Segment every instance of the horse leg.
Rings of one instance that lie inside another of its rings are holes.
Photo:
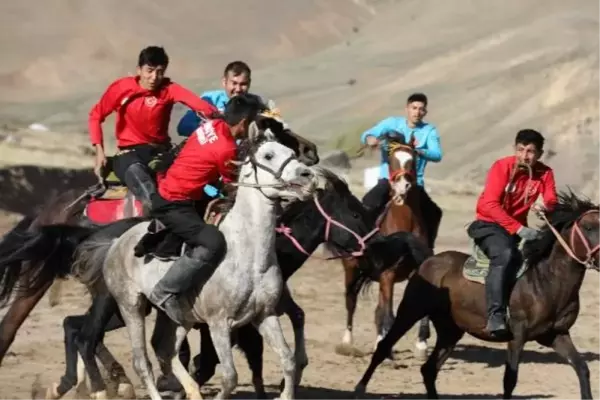
[[[274,315],[270,315],[263,319],[258,325],[259,332],[267,342],[268,345],[279,355],[282,366],[284,378],[284,388],[281,394],[281,399],[290,399],[294,398],[295,387],[294,382],[296,366],[295,365],[295,360],[287,343],[283,334],[278,318]]]
[[[509,342],[507,348],[507,359],[505,363],[505,369],[503,381],[504,391],[504,398],[508,399],[512,398],[512,394],[517,382],[518,372],[518,368],[522,352],[525,342],[524,335],[525,335],[523,323],[511,326],[511,330],[513,334],[514,339]]]
[[[32,293],[28,296],[17,296],[4,316],[0,325],[0,365],[10,346],[13,343],[16,333],[31,311],[43,296],[52,284],[52,280],[40,286],[40,287],[36,292]]]
[[[105,365],[106,369],[110,371],[112,376],[113,371],[126,379],[119,379],[118,392],[124,396],[135,397],[132,383],[127,378],[122,368],[102,343],[106,331],[109,323],[113,321],[113,326],[109,327],[115,329],[123,326],[116,316],[118,308],[116,301],[110,293],[102,293],[95,298],[93,302],[85,324],[81,328],[80,332],[75,339],[79,353],[87,371],[90,381],[90,390],[92,398],[106,397],[106,386],[96,362],[96,355],[99,347],[104,348],[109,355],[103,354],[104,361],[110,363]],[[116,369],[113,364],[117,364]]]
[[[237,385],[238,378],[233,359],[231,339],[231,330],[227,322],[228,321],[217,321],[217,322],[209,325],[211,337],[222,368],[221,389],[214,399],[219,399],[228,398]]]
[[[263,352],[264,346],[262,337],[252,324],[248,324],[239,328],[238,333],[238,344],[245,355],[252,373],[252,381],[255,391],[257,399],[264,399],[268,398],[265,391],[264,383],[262,374],[263,370]]]
[[[428,309],[419,290],[419,286],[417,280],[421,278],[417,276],[413,280],[409,282],[406,288],[404,296],[398,307],[394,321],[389,331],[378,343],[369,365],[355,389],[355,395],[362,396],[365,394],[367,386],[378,366],[388,357],[394,346],[411,328],[415,323],[427,315]]]
[[[393,324],[394,320],[393,309],[393,293],[395,278],[395,273],[392,269],[382,272],[379,282],[379,299],[375,314],[375,321],[378,335],[374,346],[374,350],[377,350],[377,345],[387,333]],[[394,359],[392,350],[391,348],[388,357],[392,360]]]
[[[117,383],[117,395],[122,398],[135,398],[135,394],[132,383],[127,376],[123,367],[110,352],[103,343],[103,337],[98,343],[96,347],[96,355],[107,371],[109,376],[110,380]],[[113,302],[114,306],[114,313],[110,318],[104,329],[104,333],[110,332],[125,327],[125,323],[119,313],[117,304]],[[151,312],[152,308],[147,305],[145,312],[145,317]],[[102,329],[99,325],[98,329]]]
[[[84,380],[85,370],[82,371],[77,369],[78,365],[78,354],[75,339],[86,319],[85,315],[69,316],[64,318],[63,322],[65,353],[65,361],[66,369],[65,373],[61,378],[59,383],[54,383],[46,392],[46,399],[59,399],[69,391],[77,384],[81,384]]]
[[[194,378],[199,385],[201,387],[214,376],[219,359],[213,343],[208,325],[204,323],[199,326],[200,340],[200,353],[194,357],[193,363],[195,368]]]
[[[118,304],[120,311],[129,333],[133,356],[133,367],[142,382],[146,387],[150,398],[154,400],[159,400],[161,397],[154,383],[154,377],[148,356],[146,346],[145,328],[143,310],[146,300],[141,294],[129,295],[125,294]],[[127,299],[131,296],[136,298],[132,299]]]
[[[196,383],[182,363],[179,355],[179,351],[190,329],[189,327],[179,326],[174,322],[163,312],[158,311],[155,326],[160,326],[161,330],[160,337],[156,336],[152,342],[153,347],[161,369],[164,375],[168,375],[172,373],[178,379],[185,391],[187,398],[191,400],[198,399],[202,399],[198,384]]]
[[[427,398],[434,399],[438,398],[435,382],[438,373],[442,366],[449,356],[459,340],[461,339],[464,333],[454,322],[451,318],[449,309],[431,316],[435,328],[437,333],[437,337],[436,344],[428,359],[421,368],[421,372],[427,392]]]
[[[418,340],[415,346],[415,357],[420,360],[427,360],[427,351],[428,347],[427,345],[427,341],[430,337],[430,333],[429,318],[427,316],[420,320],[418,334]]]
[[[171,371],[170,362],[170,357],[164,360],[166,364],[161,364],[161,375],[158,377],[156,385],[161,395],[174,396],[184,390],[183,386]],[[163,328],[159,323],[158,317],[155,322],[153,331],[150,342],[153,348],[158,348],[163,340]],[[190,350],[189,343],[186,338],[182,344],[179,356],[182,361],[182,365],[188,365],[189,363]],[[157,310],[157,315],[164,313],[160,310]],[[162,316],[159,320],[163,320]],[[163,366],[167,366],[167,368],[163,368]]]
[[[357,265],[356,260],[352,259],[353,260],[343,260],[345,279],[345,286],[346,290],[345,294],[345,298],[347,314],[347,318],[346,329],[342,341],[342,345],[351,347],[353,342],[353,337],[352,333],[353,327],[353,318],[355,313],[357,302],[357,296],[350,288],[351,283],[353,282],[356,276],[356,271]]]
[[[537,341],[541,344],[547,347],[551,347],[573,367],[578,377],[580,388],[580,394],[582,399],[593,399],[590,384],[589,369],[586,363],[574,345],[569,332],[565,334],[556,334]]]
[[[296,365],[296,370],[295,385],[299,385],[301,381],[303,370],[308,364],[308,357],[306,351],[304,326],[305,328],[305,314],[303,310],[293,299],[287,285],[285,285],[279,305],[279,307],[283,307],[283,312],[288,316],[291,322],[294,334],[295,346],[295,351],[294,353]]]

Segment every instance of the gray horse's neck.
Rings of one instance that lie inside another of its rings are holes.
[[[227,216],[229,221],[224,221],[222,228],[229,244],[234,246],[227,251],[235,251],[246,263],[252,255],[252,265],[262,272],[271,265],[270,258],[274,256],[276,215],[277,203],[269,199],[265,195],[255,188],[239,187],[234,205]]]

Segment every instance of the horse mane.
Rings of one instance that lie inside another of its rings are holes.
[[[559,232],[569,227],[584,213],[591,210],[598,210],[599,206],[593,203],[590,199],[576,196],[569,187],[566,191],[560,191],[558,194],[558,200],[556,205],[552,211],[547,214],[548,222]],[[557,238],[546,223],[540,230],[540,235],[538,239],[526,242],[523,249],[523,256],[528,266],[535,266],[550,256],[553,247]]]

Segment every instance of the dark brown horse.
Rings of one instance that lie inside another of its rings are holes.
[[[388,148],[390,171],[390,189],[389,200],[383,212],[376,221],[382,234],[387,235],[397,232],[410,232],[420,239],[423,245],[432,250],[432,243],[428,243],[429,239],[427,229],[421,212],[419,187],[416,182],[416,153],[414,136],[407,144],[402,135],[388,135],[384,137],[388,144]],[[378,303],[375,313],[375,321],[377,332],[376,345],[391,327],[393,322],[393,295],[395,283],[402,282],[418,267],[411,259],[399,259],[379,277],[379,296]],[[347,324],[340,351],[345,352],[344,348],[352,345],[353,318],[357,300],[357,294],[350,289],[355,280],[355,276],[359,261],[354,258],[343,258],[342,262],[345,273]],[[428,319],[425,318],[422,322],[416,347],[417,356],[423,359],[426,355],[427,349],[426,341],[430,336]]]
[[[71,271],[62,269],[68,262],[56,262],[56,268],[43,268],[43,263],[29,263],[17,264],[0,270],[0,285],[4,289],[0,293],[0,304],[4,303],[14,294],[14,298],[0,324],[0,364],[13,341],[18,330],[31,311],[48,290],[56,278],[64,278],[70,275]],[[101,187],[91,186],[89,191],[82,193],[76,190],[67,191],[46,202],[38,212],[24,218],[8,233],[0,240],[0,253],[6,243],[10,249],[11,239],[19,235],[19,232],[35,230],[38,226],[64,223],[78,225],[98,225],[97,221],[85,217],[84,212],[91,198],[97,198],[96,188],[102,191]],[[259,115],[256,119],[259,129],[272,131],[280,142],[295,151],[299,159],[307,165],[314,165],[319,159],[316,145],[288,129],[284,129],[281,123],[272,118]],[[119,210],[117,217],[124,218],[137,215],[138,211],[133,207],[126,207],[125,212]],[[168,166],[169,161],[182,145],[175,147],[169,152],[159,158]],[[130,205],[131,193],[121,194],[118,200]],[[98,180],[90,173],[90,186]],[[20,290],[20,286],[28,290]],[[111,215],[112,219],[116,218],[115,215]],[[106,199],[108,204],[111,199]],[[120,190],[115,188],[116,193]]]
[[[555,209],[549,213],[539,239],[525,243],[523,248],[524,264],[512,285],[509,305],[511,338],[509,339],[504,378],[504,398],[510,398],[516,385],[519,360],[525,343],[529,341],[535,341],[544,346],[551,347],[572,365],[579,380],[581,398],[592,399],[588,367],[574,346],[569,331],[576,321],[579,311],[579,292],[587,269],[599,270],[599,207],[568,192],[559,194],[559,201]],[[438,398],[435,382],[439,370],[465,332],[481,340],[494,341],[486,332],[486,305],[484,285],[465,278],[463,267],[467,261],[471,262],[469,254],[456,251],[446,251],[428,258],[409,280],[397,312],[392,328],[378,345],[368,368],[356,388],[356,395],[364,393],[367,385],[377,367],[385,358],[397,341],[419,320],[425,316],[429,316],[437,332],[437,341],[434,349],[421,370],[428,398]]]

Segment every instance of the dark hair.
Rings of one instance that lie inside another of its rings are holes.
[[[242,61],[234,61],[226,65],[224,72],[224,76],[227,77],[228,73],[231,72],[234,76],[238,76],[244,74],[246,74],[250,79],[251,73],[250,67],[244,62]]]
[[[260,101],[257,96],[245,93],[232,97],[227,103],[224,109],[223,118],[227,124],[231,126],[236,125],[243,119],[247,119],[251,121],[255,119],[257,114],[263,110],[264,106]]]
[[[138,58],[138,66],[142,67],[146,65],[153,67],[162,66],[166,68],[169,62],[169,58],[165,51],[163,47],[153,46],[148,46],[141,51]]]
[[[531,129],[523,129],[518,132],[515,139],[515,144],[522,144],[526,146],[530,144],[534,144],[537,150],[543,150],[544,142],[545,140],[541,133],[535,130]]]
[[[414,93],[410,95],[407,100],[407,104],[409,104],[415,102],[422,102],[426,107],[428,103],[428,101],[427,97],[425,94],[421,93]]]

